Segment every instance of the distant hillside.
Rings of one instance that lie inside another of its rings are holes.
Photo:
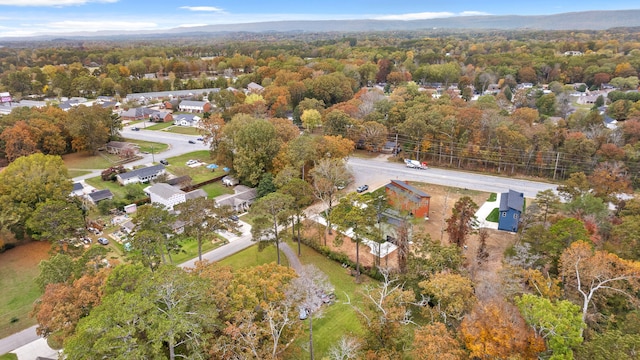
[[[362,31],[418,30],[435,28],[456,29],[500,29],[504,30],[519,29],[558,30],[602,30],[619,27],[629,27],[640,26],[640,8],[639,10],[578,12],[536,16],[519,16],[515,15],[503,16],[462,16],[447,18],[405,21],[389,20],[361,20],[287,21],[218,25],[187,28],[179,28],[166,31],[170,33],[203,32],[230,32],[241,31],[256,32],[275,31],[279,32],[296,31],[322,32],[333,31],[347,32]]]
[[[330,32],[406,31],[439,29],[484,30],[490,29],[499,30],[516,30],[520,29],[543,30],[604,30],[614,28],[621,28],[640,27],[640,9],[634,10],[598,11],[577,12],[535,16],[520,16],[516,15],[498,16],[462,16],[446,18],[407,21],[391,20],[332,20],[310,21],[284,21],[214,25],[170,29],[164,30],[127,32],[123,31],[93,32],[54,34],[43,34],[36,36],[21,38],[7,38],[1,39],[13,42],[24,40],[48,40],[58,37],[69,39],[103,38],[108,37],[112,40],[130,38],[152,38],[160,35],[171,36],[182,36],[229,33],[256,33],[277,32],[281,33],[294,32],[311,32],[315,33]]]

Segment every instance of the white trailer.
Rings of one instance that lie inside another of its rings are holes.
[[[405,159],[405,161],[406,167],[410,168],[419,169],[428,169],[427,163],[425,162],[421,162],[417,160],[415,160]]]

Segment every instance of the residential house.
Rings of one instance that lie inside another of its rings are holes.
[[[71,196],[80,196],[84,195],[84,187],[82,183],[80,182],[75,182],[74,184],[73,182],[73,187],[72,189]]]
[[[192,178],[188,175],[182,175],[184,176],[175,177],[166,181],[166,183],[172,186],[180,188],[186,187],[192,183]]]
[[[510,189],[507,193],[502,193],[500,199],[499,214],[498,229],[501,230],[513,232],[517,232],[521,215],[524,209],[524,194]]]
[[[173,116],[171,112],[165,111],[156,111],[149,117],[150,121],[155,122],[172,122],[173,120]]]
[[[179,98],[190,98],[194,96],[194,94],[202,95],[203,97],[207,97],[211,93],[215,93],[221,90],[218,88],[206,88],[204,89],[178,90],[170,91],[149,92],[141,93],[132,93],[127,95],[125,99],[126,102],[134,102],[145,103],[149,101],[158,100],[163,100],[168,98],[172,99]]]
[[[189,192],[185,192],[177,188],[165,183],[158,183],[143,189],[149,196],[152,204],[158,204],[162,205],[166,208],[172,210],[175,205],[186,202],[188,200],[201,197],[206,197],[207,195],[205,191],[201,189],[197,189]]]
[[[131,108],[127,110],[122,112],[120,115],[121,120],[126,121],[134,121],[148,119],[155,113],[159,111],[154,110],[144,107],[137,107],[135,108]]]
[[[165,167],[161,164],[156,165],[143,168],[133,170],[125,173],[119,174],[116,177],[117,180],[121,185],[125,185],[133,183],[144,183],[153,180],[165,172]]]
[[[247,85],[247,92],[250,93],[254,93],[259,94],[263,92],[264,91],[264,87],[254,82],[252,82]]]
[[[134,144],[126,142],[114,141],[110,141],[105,145],[106,149],[107,152],[111,154],[119,154],[128,149],[130,149],[137,150],[138,146]]]
[[[173,117],[173,121],[174,125],[185,126],[198,127],[200,123],[201,118],[199,116],[192,114],[178,114]]]
[[[207,101],[199,101],[187,100],[183,100],[179,105],[179,110],[181,111],[193,113],[200,113],[207,112],[211,111],[212,104]]]
[[[234,188],[235,193],[232,195],[223,195],[215,199],[217,206],[230,206],[234,211],[238,213],[242,213],[248,211],[250,207],[257,198],[257,191],[255,188],[251,188],[241,185],[239,185]]]
[[[418,189],[404,181],[392,180],[386,185],[385,190],[389,203],[394,207],[402,211],[406,211],[416,217],[429,217],[430,199],[430,195],[419,189]]]
[[[103,190],[100,190],[94,191],[86,195],[86,199],[91,203],[95,205],[99,202],[105,200],[111,200],[113,199],[113,195],[111,191],[107,189]]]
[[[180,99],[171,99],[173,100],[168,100],[163,102],[161,106],[162,107],[167,110],[177,110],[179,107]]]

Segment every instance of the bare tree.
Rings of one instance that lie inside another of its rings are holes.
[[[328,276],[314,265],[305,265],[299,273],[299,277],[293,280],[291,288],[291,296],[299,299],[299,305],[302,312],[307,315],[309,323],[309,345],[310,359],[314,360],[313,343],[313,317],[318,318],[322,316],[322,306],[326,303],[330,302],[333,295],[333,287],[330,282]]]
[[[344,336],[335,344],[329,349],[329,358],[332,360],[352,360],[358,358],[361,346],[360,340],[354,337]]]
[[[327,221],[326,231],[331,235],[331,224],[329,219],[329,215],[333,206],[337,199],[338,190],[338,186],[348,184],[351,179],[351,172],[346,168],[345,163],[342,159],[332,159],[322,158],[316,165],[312,171],[314,195],[325,205],[325,217]],[[326,236],[325,238],[325,246],[326,244]]]

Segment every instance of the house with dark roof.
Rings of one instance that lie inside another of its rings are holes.
[[[86,195],[86,199],[91,203],[95,205],[96,204],[101,201],[106,200],[112,200],[113,198],[113,193],[108,189],[104,189],[106,190],[98,190],[90,193]]]
[[[126,185],[132,183],[141,183],[148,182],[156,178],[165,172],[165,168],[163,164],[155,165],[143,168],[133,170],[125,173],[119,174],[116,177],[117,181],[122,185]]]
[[[148,119],[154,114],[159,111],[143,107],[139,107],[135,108],[131,108],[122,112],[120,115],[120,119],[128,121],[134,121],[139,120]]]
[[[254,82],[250,82],[247,86],[247,92],[250,93],[261,93],[264,91],[264,87]]]
[[[500,199],[499,214],[498,229],[511,232],[517,232],[519,223],[524,207],[524,194],[510,189],[507,193],[502,193]]]
[[[73,196],[82,196],[84,193],[84,187],[82,183],[80,182],[77,182],[73,183],[73,186],[71,194]]]
[[[155,122],[169,122],[173,121],[173,116],[171,112],[167,111],[156,111],[149,117],[150,121]]]
[[[423,191],[411,185],[404,181],[395,180],[391,180],[391,182],[385,186],[385,192],[390,205],[399,210],[408,212],[417,217],[429,218],[430,200],[430,195]]]

